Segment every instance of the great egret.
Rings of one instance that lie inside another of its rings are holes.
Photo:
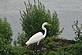
[[[45,37],[47,33],[47,29],[43,26],[48,25],[49,25],[48,22],[44,22],[42,25],[42,29],[45,31],[44,34],[41,32],[39,32],[33,35],[26,43],[27,46],[31,45],[29,44],[37,43],[38,46],[39,44],[39,43],[44,37],[45,39]]]

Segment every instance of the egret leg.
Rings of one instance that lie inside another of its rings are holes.
[[[39,45],[40,41],[39,42],[38,40],[37,45]]]

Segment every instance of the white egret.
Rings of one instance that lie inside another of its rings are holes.
[[[37,43],[38,46],[39,44],[39,43],[44,37],[45,39],[45,37],[47,33],[47,29],[43,26],[48,25],[49,25],[48,22],[44,22],[42,25],[42,29],[45,31],[44,34],[41,32],[39,32],[33,35],[26,43],[27,46],[31,45],[29,44]]]

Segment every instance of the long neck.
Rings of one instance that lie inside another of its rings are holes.
[[[44,26],[46,25],[42,25],[42,29],[45,31],[43,37],[45,37],[47,33],[47,30]]]

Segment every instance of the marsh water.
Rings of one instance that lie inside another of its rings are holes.
[[[56,11],[57,12],[60,23],[60,26],[61,28],[64,27],[64,30],[62,34],[61,33],[61,37],[69,39],[74,39],[75,36],[73,32],[72,25],[74,21],[75,20],[79,20],[79,23],[82,23],[82,0],[41,0],[41,2],[45,5],[46,9],[49,9],[53,12],[55,9]],[[20,15],[19,10],[23,10],[25,8],[24,5],[24,1],[28,2],[26,1],[28,0],[0,0],[0,17],[6,17],[11,24],[11,25],[13,32],[13,36],[14,38],[17,37],[18,32],[21,32],[21,28],[22,30],[20,23]],[[33,4],[33,0],[29,0],[32,2]]]

